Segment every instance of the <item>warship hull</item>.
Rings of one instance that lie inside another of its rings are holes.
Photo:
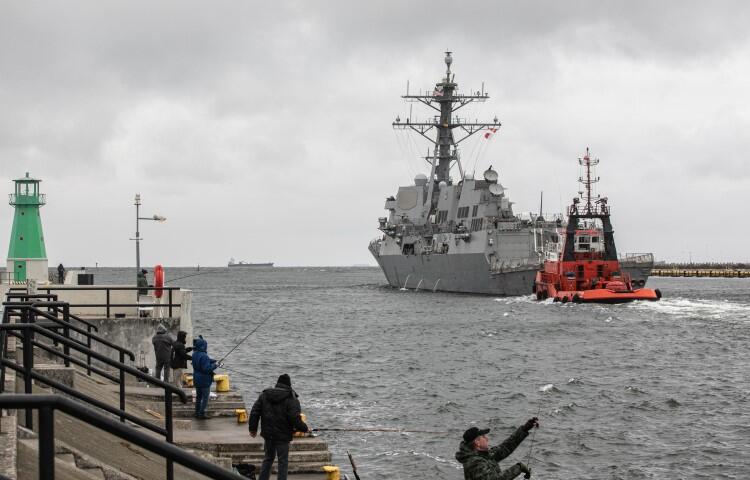
[[[485,255],[481,253],[469,254],[439,255],[374,255],[391,287],[420,290],[510,296],[531,295],[537,271],[541,266],[526,266],[503,272],[493,272]],[[653,263],[632,261],[628,266],[623,265],[623,270],[630,274],[634,281],[646,283]]]

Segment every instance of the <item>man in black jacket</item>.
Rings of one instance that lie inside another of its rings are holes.
[[[186,337],[187,333],[184,331],[178,331],[177,339],[172,346],[172,354],[170,366],[172,367],[173,373],[173,382],[176,387],[181,388],[182,386],[182,380],[183,370],[187,368],[187,361],[193,359],[187,352],[193,351],[193,347],[186,347]]]
[[[281,374],[275,387],[264,390],[252,407],[249,420],[249,429],[251,437],[256,437],[259,420],[261,424],[261,435],[264,439],[264,450],[265,454],[258,480],[269,480],[274,457],[278,456],[277,480],[287,480],[289,444],[295,431],[307,432],[308,428],[301,418],[301,410],[297,395],[291,387],[291,381],[288,374]]]
[[[158,379],[162,379],[161,375],[163,370],[163,379],[166,383],[170,381],[170,365],[172,354],[171,350],[172,350],[173,339],[168,333],[166,327],[160,323],[157,328],[157,332],[152,338],[152,343],[154,348],[155,358],[155,372],[154,376]]]

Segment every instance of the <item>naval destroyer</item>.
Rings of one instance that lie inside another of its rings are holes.
[[[502,185],[497,171],[490,166],[478,180],[466,172],[462,164],[458,144],[481,131],[486,137],[493,134],[502,126],[496,116],[492,122],[471,121],[454,113],[470,103],[484,102],[490,97],[483,89],[466,93],[459,92],[451,66],[453,60],[451,52],[445,52],[445,77],[429,92],[403,95],[404,100],[421,104],[437,112],[427,121],[396,118],[392,125],[396,129],[412,130],[432,143],[432,151],[425,158],[430,168],[429,177],[422,174],[416,175],[413,185],[399,187],[397,194],[386,199],[385,208],[389,215],[379,218],[379,229],[383,235],[370,242],[369,249],[383,271],[388,283],[393,287],[499,295],[526,295],[532,293],[536,274],[543,264],[546,247],[560,244],[560,234],[564,231],[565,221],[562,215],[532,215],[527,218],[515,214],[506,190]],[[650,254],[624,257],[622,267],[637,281],[645,283],[654,262]],[[459,181],[451,177],[451,170],[457,170]]]

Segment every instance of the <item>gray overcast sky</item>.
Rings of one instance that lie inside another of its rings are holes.
[[[658,259],[746,261],[750,223],[746,220],[750,181],[747,157],[750,147],[750,5],[745,2],[532,1],[518,2],[369,2],[123,1],[4,2],[0,13],[0,190],[11,191],[12,180],[27,171],[40,178],[49,203],[41,210],[51,265],[134,265],[134,192],[143,194],[143,214],[161,213],[169,218],[165,224],[142,224],[144,265],[224,265],[229,257],[288,265],[342,265],[374,262],[365,247],[374,236],[385,198],[422,171],[427,143],[391,129],[391,120],[410,111],[400,98],[409,79],[412,90],[431,88],[444,71],[443,51],[453,50],[456,81],[465,92],[485,85],[491,100],[463,114],[485,120],[497,115],[504,126],[489,143],[479,137],[462,149],[466,166],[480,174],[490,163],[499,171],[518,212],[538,209],[539,191],[545,191],[545,211],[560,211],[578,189],[578,158],[588,145],[601,160],[599,192],[610,197],[620,252],[654,251]],[[0,224],[7,225],[0,247],[6,251],[13,210],[0,208]],[[427,117],[427,110],[414,110],[414,117]]]

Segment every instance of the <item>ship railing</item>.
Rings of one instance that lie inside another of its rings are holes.
[[[619,256],[619,261],[625,263],[654,263],[654,257],[652,253],[625,253]]]
[[[170,480],[174,478],[173,462],[178,463],[188,469],[216,480],[239,480],[244,478],[183,449],[116,421],[67,398],[57,395],[0,394],[0,409],[24,409],[28,412],[38,410],[38,479],[43,480],[55,480],[55,455],[54,412],[60,411],[98,429],[116,436],[166,459],[167,468],[166,478]]]
[[[526,257],[522,258],[506,259],[499,260],[495,257],[490,266],[491,273],[503,273],[517,271],[523,271],[533,269],[538,269],[542,263],[540,259]]]
[[[172,317],[175,308],[181,308],[182,304],[173,302],[174,297],[173,292],[180,290],[180,287],[136,287],[114,286],[88,286],[66,285],[48,286],[50,285],[37,285],[37,291],[49,293],[54,292],[80,291],[93,292],[101,291],[105,293],[105,303],[68,303],[71,308],[81,309],[90,308],[104,308],[106,318],[112,318],[112,309],[123,308],[133,308],[137,309],[146,306],[144,303],[114,303],[110,300],[112,296],[111,292],[118,291],[133,291],[146,290],[150,292],[162,291],[162,295],[166,295],[166,303],[149,303],[147,307],[155,307],[167,309],[168,317]],[[27,291],[26,285],[22,287],[12,287],[9,291]]]

